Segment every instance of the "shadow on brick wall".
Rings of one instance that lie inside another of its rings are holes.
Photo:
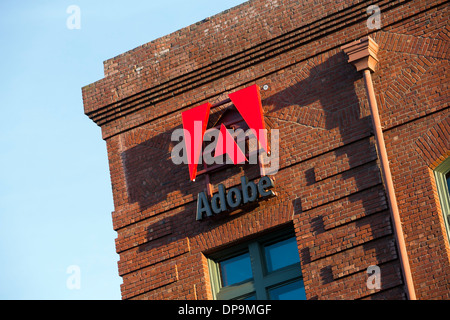
[[[174,144],[171,140],[171,133],[182,126],[167,130],[167,132],[158,134],[147,140],[127,150],[121,154],[121,157],[125,175],[126,186],[129,203],[138,203],[141,211],[144,211],[152,207],[158,211],[157,205],[167,200],[168,193],[179,192],[179,197],[187,195],[194,191],[196,185],[189,181],[187,166],[183,165],[176,165],[172,162],[170,150]]]
[[[309,139],[301,137],[297,148],[311,152],[308,158],[296,160],[317,163],[323,155],[325,161],[345,159],[346,168],[318,174],[319,167],[315,166],[305,170],[296,191],[291,194],[301,195],[291,200],[294,213],[294,225],[298,229],[297,234],[303,273],[309,299],[318,299],[322,296],[356,295],[355,290],[364,291],[367,266],[375,264],[382,268],[382,291],[388,292],[392,288],[400,292],[398,288],[401,284],[400,276],[388,276],[383,281],[383,270],[399,269],[396,250],[392,248],[392,234],[385,196],[377,163],[375,147],[371,140],[371,120],[361,112],[362,105],[355,90],[355,84],[362,76],[347,62],[343,53],[338,53],[327,60],[311,67],[306,78],[265,99],[262,103],[273,107],[265,114],[277,123],[288,122],[302,132],[302,128],[308,128]],[[139,252],[166,246],[184,237],[192,237],[233,219],[237,216],[225,216],[194,226],[197,194],[205,189],[205,183],[193,183],[189,181],[187,165],[174,165],[169,154],[174,144],[169,138],[175,128],[171,128],[124,152],[122,158],[126,179],[129,202],[138,203],[141,211],[150,210],[161,213],[173,209],[170,216],[158,219],[147,227],[148,242],[140,246]],[[214,176],[211,181],[216,184],[230,176],[242,173],[253,175],[254,168],[244,166],[229,169]],[[153,236],[153,230],[160,224],[162,219],[173,228],[157,240]],[[317,143],[332,145],[329,152],[317,151]],[[341,289],[351,277],[359,287]],[[349,267],[352,263],[351,249],[358,253],[360,260],[354,262],[354,267]],[[316,193],[321,194],[321,203],[307,197]],[[282,76],[295,78],[295,74],[286,71]],[[280,221],[275,223],[283,224],[288,221]],[[339,141],[328,141],[328,137]],[[326,162],[320,165],[334,165]]]
[[[300,196],[292,201],[294,212],[294,224],[298,230],[297,235],[305,283],[309,285],[307,295],[309,299],[318,299],[322,296],[341,298],[356,296],[362,297],[375,292],[386,292],[376,296],[380,299],[391,295],[390,291],[398,293],[396,298],[403,299],[402,280],[386,197],[377,161],[376,148],[373,142],[372,124],[368,111],[364,109],[365,100],[360,100],[355,90],[357,81],[362,77],[351,64],[347,63],[345,55],[341,51],[320,64],[312,66],[307,77],[265,100],[272,108],[267,115],[275,122],[296,126],[309,135],[300,140],[299,149],[307,150],[310,157],[307,161],[312,163],[313,167],[306,169],[302,178],[304,182],[297,192]],[[373,291],[365,290],[367,276],[366,271],[370,265],[378,265],[381,269],[381,289]],[[321,134],[328,137],[331,130],[337,131],[337,137],[330,137],[341,142],[337,147],[331,147],[333,155],[316,153],[315,143],[329,144],[333,145],[333,141],[326,141]],[[365,91],[360,91],[359,96],[366,98]],[[297,76],[284,72],[284,77]],[[344,283],[355,283],[353,287]],[[326,171],[321,167],[330,167]],[[292,112],[282,112],[287,109]]]
[[[175,141],[171,141],[171,135],[174,130],[183,128],[181,126],[165,129],[165,133],[160,133],[145,141],[135,146],[130,148],[121,154],[122,162],[125,174],[126,187],[129,203],[138,203],[139,207],[141,211],[152,210],[156,212],[161,212],[173,207],[184,204],[190,201],[196,200],[198,193],[205,190],[206,185],[205,180],[205,175],[197,175],[195,183],[189,180],[189,170],[186,164],[175,165],[171,158],[171,152],[173,147],[180,142]],[[254,165],[228,165],[219,171],[215,172],[210,175],[211,183],[216,186],[233,176],[245,175],[251,180],[259,177],[259,167]],[[198,164],[198,171],[204,169],[203,164]]]

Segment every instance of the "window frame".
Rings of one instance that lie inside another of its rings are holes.
[[[447,182],[446,177],[450,172],[450,158],[446,158],[439,166],[437,166],[434,170],[435,181],[440,203],[448,238],[450,243],[450,193]]]
[[[264,246],[291,238],[295,236],[294,232],[286,230],[274,232],[269,234],[223,250],[212,254],[208,256],[208,264],[210,272],[211,287],[214,300],[238,300],[247,298],[254,295],[256,300],[269,300],[269,289],[270,289],[299,280],[303,281],[300,262],[278,269],[269,273],[265,264]],[[220,270],[220,262],[241,254],[249,252],[253,277],[249,280],[224,287],[222,285]]]

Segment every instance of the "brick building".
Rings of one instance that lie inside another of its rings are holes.
[[[82,88],[85,113],[100,127],[107,146],[115,210],[112,214],[113,226],[117,232],[116,249],[120,256],[118,271],[123,280],[122,299],[415,299],[450,299],[449,199],[448,186],[450,167],[450,117],[448,88],[449,28],[449,3],[439,0],[339,1],[252,0],[104,62],[105,78]],[[209,200],[222,184],[227,191],[241,184],[242,176],[256,183],[261,179],[261,166],[253,164],[221,166],[217,169],[199,166],[196,181],[190,181],[188,165],[175,165],[170,157],[177,142],[171,140],[174,130],[182,127],[182,112],[209,102],[213,105],[209,113],[208,128],[240,117],[227,95],[256,84],[259,88],[266,127],[279,132],[279,171],[270,176],[276,196],[223,213],[196,219],[199,194],[208,190]],[[368,28],[368,5],[377,5],[381,12],[380,28]],[[383,165],[383,151],[390,161]]]

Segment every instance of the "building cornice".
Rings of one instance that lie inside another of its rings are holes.
[[[368,16],[366,11],[368,4],[365,2],[352,2],[348,6],[297,28],[255,45],[247,49],[214,61],[209,64],[192,69],[166,81],[151,85],[149,79],[137,76],[136,68],[127,73],[115,72],[110,68],[107,77],[82,88],[85,112],[95,123],[102,127],[107,124],[143,109],[152,107],[160,103],[225,77],[303,46],[316,42],[320,45],[320,39],[334,34],[353,25],[364,23],[364,27]],[[198,101],[191,101],[180,105],[176,105],[163,111],[156,112],[149,108],[150,115],[144,120],[147,122],[167,114],[179,111]],[[413,0],[387,1],[383,0],[374,2],[385,13]],[[316,55],[341,46],[344,42],[336,40],[336,43],[328,43],[322,47],[317,48]],[[223,88],[217,95],[226,92],[227,88]],[[108,65],[114,65],[114,60],[108,60]],[[308,59],[312,54],[302,57],[302,60]],[[436,1],[430,6],[438,4],[443,1]],[[393,24],[398,18],[391,18]],[[364,28],[364,32],[368,33],[369,29]],[[418,13],[424,8],[417,8]],[[287,66],[293,61],[286,61]],[[133,79],[128,82],[124,79]],[[357,36],[364,36],[364,33]],[[111,134],[107,134],[105,138]]]

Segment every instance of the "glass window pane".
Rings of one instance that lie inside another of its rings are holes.
[[[269,290],[269,296],[271,300],[306,300],[306,296],[302,280],[297,280],[299,281],[292,282],[288,284],[274,288]]]
[[[227,286],[247,280],[251,279],[253,277],[252,272],[250,259],[249,252],[244,254],[240,255],[220,262],[220,267],[222,282],[222,286]]]
[[[297,238],[293,237],[270,245],[265,246],[265,254],[267,270],[269,272],[271,272],[290,265],[300,262],[296,239]]]

